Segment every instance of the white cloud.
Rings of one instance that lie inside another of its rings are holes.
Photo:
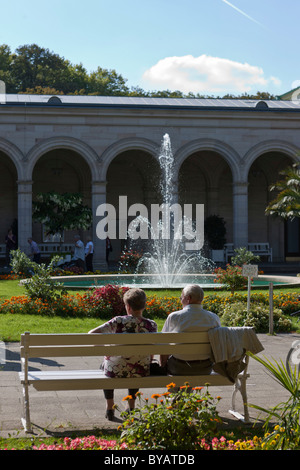
[[[192,55],[168,57],[159,61],[143,74],[143,82],[150,88],[175,90],[179,90],[185,93],[190,92],[204,94],[222,94],[229,93],[238,94],[253,91],[265,91],[269,84],[280,85],[280,80],[275,77],[266,78],[261,67],[249,65],[248,63],[241,63],[222,58],[209,56],[204,54],[196,58]]]

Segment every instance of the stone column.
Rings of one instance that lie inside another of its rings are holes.
[[[94,246],[94,251],[93,264],[94,270],[98,269],[102,271],[107,270],[106,255],[106,241],[98,238],[96,232],[96,227],[99,219],[96,215],[97,209],[99,205],[106,203],[106,181],[92,181],[92,208],[93,220],[92,235]]]
[[[233,242],[235,248],[242,247],[247,247],[248,243],[248,182],[235,182],[233,185]]]
[[[32,181],[18,181],[18,242],[19,248],[27,254],[29,254],[28,238],[32,236]]]

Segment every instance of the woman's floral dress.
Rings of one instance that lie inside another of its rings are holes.
[[[150,367],[150,356],[143,357],[139,356],[124,357],[120,356],[105,356],[102,367],[106,376],[111,377],[141,377],[149,375]],[[152,320],[144,318],[136,318],[130,315],[124,316],[116,316],[104,324],[99,327],[99,333],[105,333],[109,334],[114,333],[153,333],[157,332],[157,324]]]

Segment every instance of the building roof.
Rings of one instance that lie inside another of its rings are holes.
[[[299,101],[300,90],[300,86],[297,87],[283,94],[278,96],[278,99],[281,100],[297,100]]]
[[[25,94],[8,94],[4,95],[0,95],[0,105],[19,106],[50,106],[77,107],[127,108],[142,108],[171,109],[198,109],[234,110],[279,111],[300,111],[300,106],[299,101],[273,100],[264,100],[220,99],[177,98],[160,98],[104,96],[89,96],[61,95],[53,96],[49,95]]]

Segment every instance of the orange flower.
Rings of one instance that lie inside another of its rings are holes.
[[[157,398],[161,397],[161,394],[153,394],[151,397],[151,398],[155,399],[159,399]]]
[[[173,388],[177,385],[176,384],[172,382],[166,386],[167,388],[168,389]]]
[[[129,395],[125,396],[122,400],[122,401],[126,401],[131,400],[133,399],[132,395]]]

